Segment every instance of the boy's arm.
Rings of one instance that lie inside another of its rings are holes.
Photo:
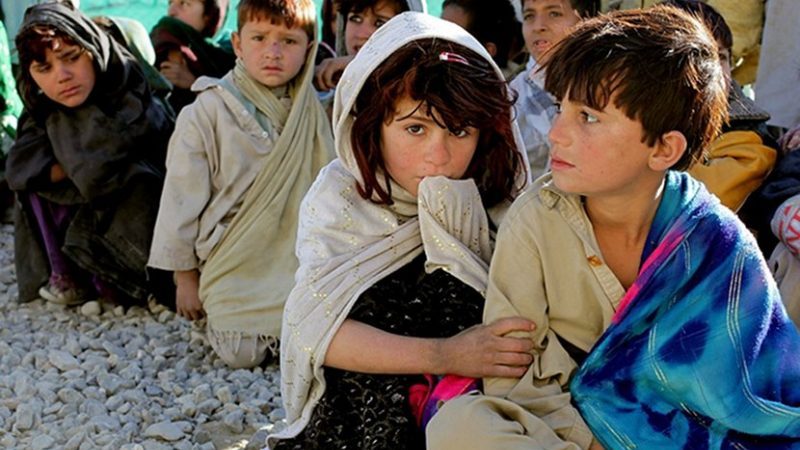
[[[543,267],[549,261],[544,261],[533,232],[535,217],[523,211],[512,218],[508,218],[498,234],[497,243],[490,269],[490,277],[483,322],[489,323],[499,318],[518,315],[532,320],[536,325],[533,335],[533,362],[522,379],[502,378],[484,378],[484,389],[486,394],[505,398],[522,406],[540,419],[563,440],[574,442],[582,448],[588,448],[592,440],[592,434],[578,412],[571,404],[571,396],[566,390],[570,376],[577,366],[561,344],[549,325],[548,310],[548,299]]]
[[[194,247],[198,234],[200,217],[211,197],[211,172],[207,156],[216,142],[213,135],[215,125],[206,112],[203,103],[199,100],[184,108],[179,115],[174,132],[169,143],[167,159],[167,172],[154,233],[148,265],[154,267],[166,270],[186,271],[198,268],[199,264]]]

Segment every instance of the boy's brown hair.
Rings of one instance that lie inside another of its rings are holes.
[[[645,132],[641,140],[652,147],[666,133],[673,130],[681,132],[687,140],[687,150],[671,169],[683,170],[699,159],[707,146],[717,135],[726,116],[727,106],[725,81],[714,38],[704,24],[685,12],[672,7],[659,5],[646,10],[618,11],[581,22],[572,33],[558,44],[544,68],[549,75],[544,87],[559,99],[568,95],[569,100],[583,103],[596,110],[603,110],[613,98],[614,106],[622,110],[628,117],[641,123]]]
[[[381,152],[381,127],[394,118],[396,102],[406,96],[420,103],[418,107],[423,113],[436,112],[443,123],[439,123],[436,116],[432,116],[439,126],[446,127],[453,131],[473,127],[479,130],[480,134],[476,150],[464,176],[474,179],[485,207],[491,207],[504,200],[512,200],[523,186],[517,186],[518,174],[526,170],[514,138],[511,114],[514,98],[509,94],[505,81],[483,57],[462,45],[439,39],[422,39],[405,45],[392,54],[367,79],[356,100],[353,113],[355,117],[351,133],[351,143],[364,185],[357,188],[364,199],[372,199],[374,193],[381,200],[376,203],[391,204],[391,193],[383,189],[379,179],[388,187],[389,176]],[[442,60],[442,55],[451,55],[453,60]]]
[[[316,32],[316,16],[315,5],[312,0],[241,0],[237,8],[237,28],[240,33],[246,22],[261,20],[268,20],[273,24],[285,24],[287,28],[299,27],[305,31],[311,43],[315,40]]]

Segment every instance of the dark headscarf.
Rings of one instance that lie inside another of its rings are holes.
[[[98,27],[93,21],[70,5],[61,3],[48,3],[29,7],[16,40],[21,62],[21,74],[18,84],[25,108],[20,122],[17,140],[11,150],[7,161],[8,183],[13,190],[64,191],[64,186],[50,185],[49,168],[57,162],[63,167],[70,181],[84,200],[109,193],[121,187],[134,175],[164,164],[167,142],[174,124],[162,104],[153,98],[140,65],[129,52]],[[96,72],[95,85],[88,99],[80,106],[67,108],[51,100],[42,93],[30,75],[31,57],[24,44],[36,27],[47,27],[67,36],[91,54]]]

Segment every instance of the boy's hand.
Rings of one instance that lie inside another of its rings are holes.
[[[535,328],[535,324],[529,320],[521,317],[510,317],[500,319],[488,325],[476,325],[452,337],[443,340],[440,348],[443,364],[442,373],[448,373],[477,378],[486,377],[502,377],[517,378],[524,375],[532,361],[531,351],[533,347],[533,341],[529,338],[506,337],[508,333],[519,331],[530,332]]]
[[[205,316],[202,304],[199,298],[199,272],[195,270],[188,271],[175,271],[176,287],[176,309],[178,314],[183,317],[190,320],[199,320]]]
[[[189,69],[185,59],[179,52],[174,51],[169,54],[168,59],[160,64],[159,69],[160,73],[172,83],[175,87],[183,89],[189,89],[196,79]]]
[[[343,56],[341,57],[329,58],[322,61],[315,69],[314,84],[318,91],[323,92],[335,88],[344,70],[353,58],[352,56]]]

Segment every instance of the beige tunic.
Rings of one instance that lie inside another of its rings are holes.
[[[567,385],[577,365],[561,344],[561,339],[587,353],[608,326],[624,291],[621,284],[603,260],[590,223],[579,196],[563,194],[550,184],[550,175],[540,179],[512,205],[501,226],[491,266],[484,321],[489,323],[499,318],[518,315],[528,318],[538,324],[534,334],[534,361],[522,379],[492,378],[484,380],[485,396],[465,396],[447,403],[428,426],[428,449],[565,449],[588,448],[592,439],[591,433],[570,401]]]
[[[200,91],[196,101],[182,110],[178,118],[175,131],[170,140],[167,161],[168,170],[163,192],[148,265],[165,270],[188,270],[201,268],[243,202],[244,196],[262,167],[265,155],[271,151],[278,136],[276,130],[262,127],[255,117],[255,107],[234,93],[233,82],[223,88],[221,80],[203,77],[193,85],[193,90]]]

